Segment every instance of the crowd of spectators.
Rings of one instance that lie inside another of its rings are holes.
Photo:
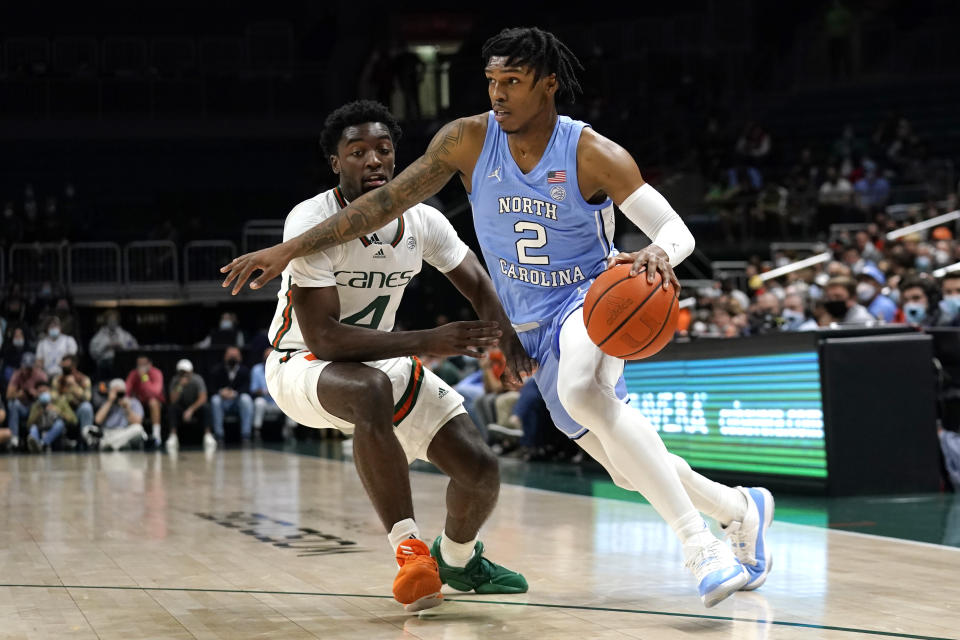
[[[223,354],[222,363],[198,373],[189,359],[181,359],[167,375],[140,346],[135,336],[120,325],[120,314],[113,308],[101,315],[101,325],[88,340],[82,334],[69,295],[47,282],[33,295],[27,295],[15,284],[0,298],[0,448],[36,452],[53,448],[114,450],[135,447],[178,449],[185,428],[202,437],[205,449],[214,450],[225,437],[225,422],[235,416],[242,442],[258,438],[266,420],[281,422],[284,438],[293,438],[295,424],[281,414],[266,388],[263,364],[269,352],[262,347],[262,336],[254,337],[245,356],[256,363],[251,371],[243,361],[243,334],[236,326],[235,314],[223,313],[220,324],[198,346]],[[134,367],[128,371],[118,371],[117,357],[120,353],[139,353]]]
[[[776,137],[757,122],[748,122],[738,135],[731,134],[718,117],[710,117],[698,143],[699,167],[707,182],[703,204],[710,217],[719,223],[722,234],[729,241],[757,238],[811,238],[826,231],[831,223],[868,221],[895,200],[899,189],[907,199],[945,200],[952,189],[953,170],[948,158],[933,157],[907,117],[890,113],[867,134],[867,125],[845,125],[835,140],[827,147],[804,146],[791,157],[778,149]]]

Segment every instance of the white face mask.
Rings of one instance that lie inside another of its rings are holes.
[[[60,333],[60,329],[55,327],[53,328],[48,329],[48,336],[53,339],[55,339],[59,337]]]
[[[856,286],[856,292],[858,300],[862,303],[869,303],[876,296],[876,291],[874,287],[868,283],[862,282]]]

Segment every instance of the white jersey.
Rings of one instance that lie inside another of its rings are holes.
[[[458,267],[469,249],[459,238],[450,223],[439,210],[424,204],[418,204],[404,212],[402,216],[374,233],[308,256],[293,259],[283,272],[277,308],[268,334],[274,349],[287,351],[307,349],[293,307],[291,286],[308,287],[325,287],[336,286],[339,297],[341,323],[387,331],[392,330],[395,318],[405,287],[421,269],[423,259],[443,273]],[[297,205],[285,219],[283,241],[299,235],[335,214],[348,204],[338,186]]]

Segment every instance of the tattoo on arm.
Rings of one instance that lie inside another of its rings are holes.
[[[360,197],[336,215],[313,227],[295,239],[295,257],[304,256],[344,243],[381,228],[391,220],[400,216],[406,209],[436,194],[457,171],[450,157],[462,140],[463,122],[458,120],[444,127],[432,140],[425,154],[415,161],[388,184]]]

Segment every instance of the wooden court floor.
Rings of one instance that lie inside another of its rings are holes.
[[[495,515],[481,533],[490,557],[526,574],[530,593],[512,596],[479,596],[450,592],[448,602],[419,616],[407,614],[389,596],[395,570],[392,555],[350,463],[253,448],[221,451],[208,458],[201,452],[182,452],[176,459],[160,454],[127,453],[0,457],[0,639],[114,638],[128,640],[143,638],[507,639],[722,638],[960,638],[960,549],[777,522],[768,537],[776,552],[774,571],[762,590],[738,595],[710,610],[701,606],[673,535],[647,505],[504,485]],[[442,526],[444,478],[438,475],[413,471],[417,516],[425,535],[435,536]]]

